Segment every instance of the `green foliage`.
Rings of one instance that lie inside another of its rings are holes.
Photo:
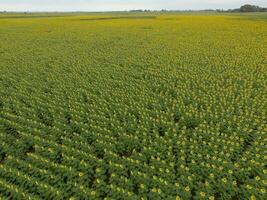
[[[266,12],[267,10],[267,8],[262,8],[258,6],[247,4],[246,4],[240,7],[240,9],[241,12]]]
[[[267,105],[266,46],[263,42],[266,38],[266,25],[264,21],[247,20],[246,16],[177,15],[137,14],[114,14],[59,16],[40,14],[30,15],[21,19],[16,15],[0,16],[0,193],[0,197],[7,199],[54,199],[58,200],[93,199],[128,199],[132,200],[159,199],[175,200],[184,199],[266,199],[266,159]]]

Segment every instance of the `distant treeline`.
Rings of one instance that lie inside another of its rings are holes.
[[[246,4],[240,7],[240,8],[224,10],[225,9],[217,9],[215,10],[213,9],[197,10],[198,11],[215,12],[267,12],[267,8],[263,8],[255,5]],[[153,10],[145,10],[140,9],[136,10],[132,10],[129,12],[156,12]],[[171,12],[176,11],[176,10],[168,10],[162,9],[161,12]],[[195,10],[177,10],[177,11],[181,11],[184,12],[184,11],[188,12],[192,12],[197,11]]]
[[[146,10],[140,9],[125,11],[109,11],[112,12],[150,12],[197,12],[201,11],[208,12],[267,12],[267,8],[260,7],[255,5],[246,4],[240,7],[241,8],[231,9],[226,10],[224,9],[213,9],[195,10],[169,10],[165,9],[159,10],[154,10],[144,9]],[[35,12],[15,12],[1,11],[0,9],[0,13],[22,13],[26,14],[33,13]],[[68,12],[71,13],[87,13],[89,12],[74,11],[72,12]],[[60,12],[52,12],[55,13],[62,13]],[[100,13],[98,12],[93,12],[96,13]],[[46,13],[45,11],[44,13]],[[49,13],[48,11],[47,13]]]
[[[238,9],[229,9],[228,12],[267,12],[267,8],[264,8],[254,5],[247,4],[242,6]]]

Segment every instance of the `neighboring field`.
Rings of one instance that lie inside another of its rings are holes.
[[[187,199],[222,199],[227,200],[266,199],[267,173],[266,169],[267,99],[267,14],[245,15],[209,15],[202,13],[198,15],[166,14],[127,14],[116,14],[74,15],[44,14],[24,15],[0,14],[0,199],[22,200],[27,199],[67,200],[98,199],[149,199],[153,200],[162,199],[172,200]]]

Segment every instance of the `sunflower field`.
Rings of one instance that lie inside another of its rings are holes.
[[[267,195],[267,153],[267,27],[266,14],[247,15],[213,14],[150,13],[138,14],[109,13],[101,14],[72,14],[63,15],[35,14],[0,14],[0,200],[32,200],[36,199],[75,200],[99,199],[110,200],[201,200],[265,200]]]

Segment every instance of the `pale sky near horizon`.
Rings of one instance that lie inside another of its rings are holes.
[[[238,8],[244,4],[250,4],[257,5],[263,7],[267,7],[267,0],[0,0],[0,11],[65,11],[114,11],[140,9],[145,9],[158,10],[162,9],[175,10],[186,10],[190,9],[194,10],[209,9],[221,9]]]

